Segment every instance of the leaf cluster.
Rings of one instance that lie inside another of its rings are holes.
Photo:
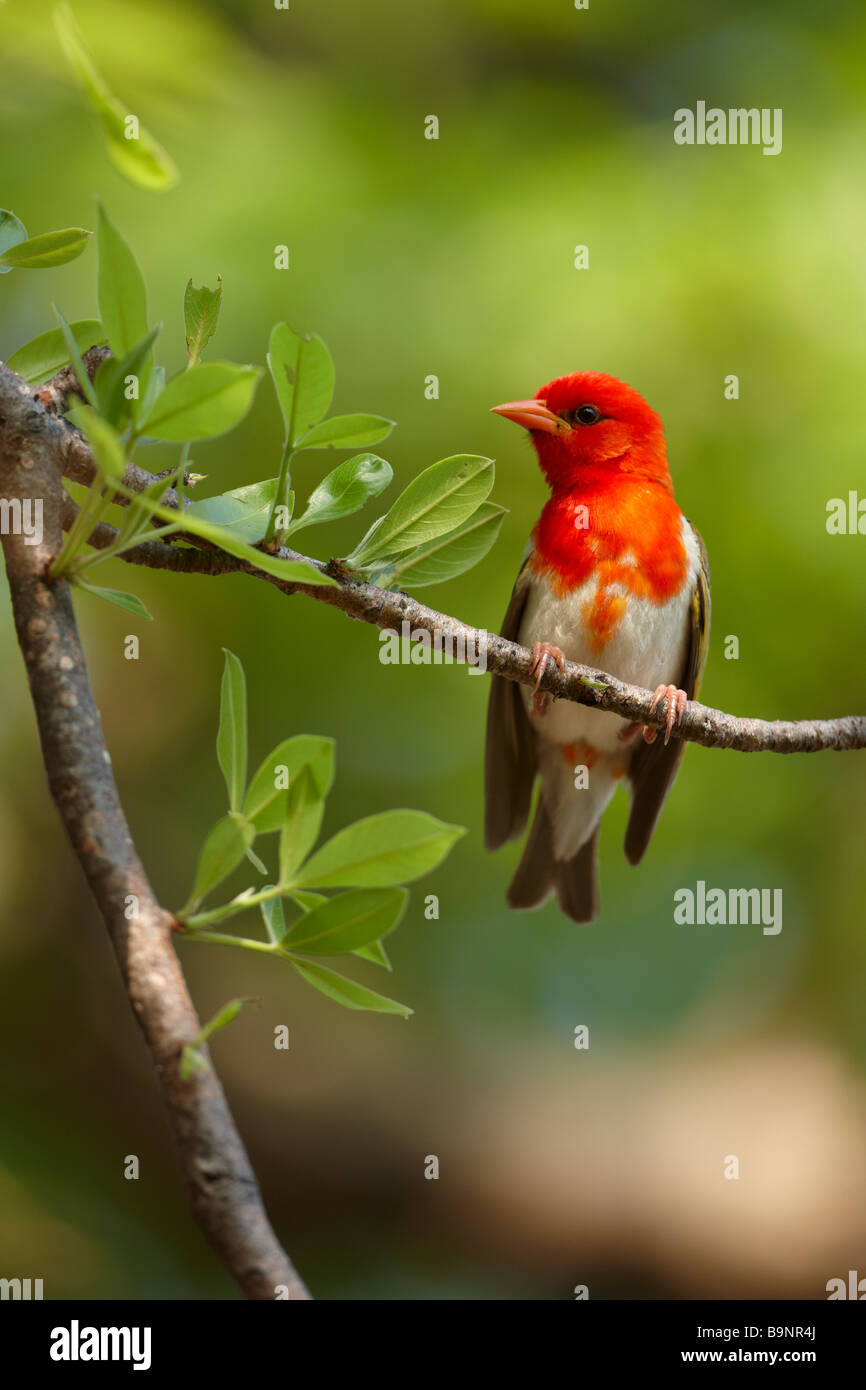
[[[335,388],[335,365],[326,345],[318,335],[302,336],[282,322],[271,330],[266,359],[284,424],[278,475],[207,498],[190,498],[190,446],[233,430],[250,410],[263,368],[221,360],[201,360],[218,328],[223,289],[186,283],[183,305],[187,362],[171,377],[154,356],[162,325],[150,323],[143,272],[126,241],[101,205],[98,211],[97,318],[69,323],[55,307],[57,326],[19,348],[8,364],[34,386],[71,363],[81,392],[69,411],[71,422],[87,437],[96,465],[95,480],[80,502],[80,514],[51,570],[54,578],[63,576],[145,618],[150,615],[135,596],[91,584],[89,571],[151,537],[188,545],[196,537],[289,582],[333,586],[334,580],[306,560],[281,554],[283,546],[301,531],[352,516],[392,484],[392,465],[368,448],[390,435],[394,421],[371,413],[328,415]],[[417,588],[461,575],[486,555],[499,533],[505,510],[488,500],[496,474],[491,458],[461,453],[436,462],[416,476],[342,561],[351,572],[385,586]],[[180,444],[176,465],[143,493],[131,487],[124,476],[138,445],[152,442]],[[360,449],[315,482],[300,508],[291,481],[291,463],[302,450]],[[111,352],[90,380],[82,359],[87,347],[107,343]],[[110,546],[97,548],[88,543],[96,525],[112,519],[118,533]],[[173,484],[178,505],[168,506],[164,495]]]
[[[288,962],[306,982],[345,1007],[408,1016],[412,1010],[342,974],[316,958],[354,955],[390,970],[383,941],[404,919],[409,894],[406,885],[437,867],[464,830],[420,811],[401,809],[368,816],[343,829],[316,848],[335,768],[333,740],[303,733],[280,741],[248,778],[247,692],[244,670],[237,656],[226,650],[216,754],[226,785],[228,808],[204,839],[188,900],[175,916],[186,938],[268,953]],[[253,846],[269,835],[277,835],[276,872],[262,887],[250,886],[218,906],[206,908],[202,904],[247,859],[263,878],[269,873]],[[237,936],[212,929],[251,908],[260,909],[265,939]]]

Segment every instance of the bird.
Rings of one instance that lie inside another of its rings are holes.
[[[490,851],[524,834],[537,778],[540,787],[531,828],[506,897],[512,909],[534,909],[555,892],[561,912],[576,923],[592,922],[599,912],[597,860],[600,820],[620,780],[630,784],[631,804],[624,845],[627,861],[635,866],[644,855],[686,747],[671,735],[700,686],[707,656],[710,616],[709,568],[704,542],[675,501],[662,421],[637,390],[605,372],[579,371],[553,379],[529,398],[493,406],[493,412],[526,428],[551,494],[532,533],[502,626],[502,635],[532,650],[535,690],[494,674],[489,697],[485,752],[485,844]],[[665,734],[607,711],[553,698],[538,686],[551,661],[561,669],[566,659],[600,668],[622,680],[654,691],[651,708],[665,711]]]

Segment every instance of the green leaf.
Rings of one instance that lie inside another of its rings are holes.
[[[143,277],[134,255],[100,203],[98,209],[98,298],[100,314],[114,357],[121,360],[148,336],[146,293]],[[152,374],[152,356],[148,353],[139,370],[139,400],[129,403],[133,419],[138,420],[144,412],[144,404],[150,397],[150,385]]]
[[[322,903],[328,901],[326,895],[310,891],[293,889],[284,895],[289,898],[305,911],[308,911]]]
[[[285,951],[316,955],[338,955],[352,952],[390,933],[402,919],[408,898],[408,890],[399,888],[362,888],[349,891],[327,900],[307,913],[290,928],[282,944]]]
[[[247,700],[245,674],[240,660],[230,651],[224,648],[225,661],[221,687],[220,719],[217,740],[217,756],[227,787],[230,809],[238,812],[243,801],[246,782],[247,756]]]
[[[210,1071],[210,1067],[205,1057],[192,1044],[186,1044],[182,1046],[178,1069],[178,1074],[181,1081],[189,1082],[196,1071],[207,1075]]]
[[[254,842],[255,829],[239,815],[231,812],[217,823],[206,838],[199,859],[193,888],[187,903],[182,911],[182,915],[187,915],[244,860],[247,848]]]
[[[486,555],[497,539],[507,509],[485,501],[472,515],[459,526],[399,559],[394,565],[394,578],[400,588],[416,588],[454,578],[472,567]]]
[[[100,204],[98,230],[98,297],[100,314],[112,351],[120,359],[146,337],[148,332],[145,285],[140,269],[129,247]]]
[[[270,510],[276,491],[278,479],[274,478],[211,497],[198,499],[190,504],[185,513],[228,529],[244,541],[253,542],[260,540],[264,535]]]
[[[59,324],[59,330],[64,341],[69,358],[79,385],[86,400],[95,408],[97,404],[96,393],[92,382],[84,366],[82,358],[75,339],[67,322],[57,306],[53,305],[54,312]]]
[[[304,337],[297,334],[284,323],[279,323],[271,331],[267,360],[285,424],[286,436],[291,447],[325,414],[331,402],[334,386],[334,368],[330,354],[323,340],[316,335]]]
[[[143,418],[150,412],[155,401],[165,388],[166,380],[166,373],[163,365],[152,365],[146,387],[140,396],[139,415]]]
[[[234,999],[230,1001],[206,1024],[202,1028],[194,1042],[183,1046],[178,1070],[181,1079],[186,1081],[191,1080],[195,1070],[209,1071],[208,1064],[200,1052],[214,1033],[223,1029],[233,1022],[246,1004],[254,1001],[247,997]]]
[[[158,533],[151,527],[151,513],[138,508],[128,507],[124,509],[123,518],[118,528],[118,537],[110,548],[113,554],[119,553],[119,548],[125,549],[134,544],[144,535],[152,536]],[[144,503],[158,503],[171,485],[172,479],[170,475],[157,479],[139,495]],[[169,527],[159,529],[158,534],[165,535]],[[98,559],[107,552],[102,551],[99,555],[91,558]]]
[[[182,529],[210,541],[228,553],[280,578],[286,582],[336,587],[336,581],[304,561],[285,560],[249,545],[232,534],[231,530],[203,521],[190,514],[190,508],[184,511]],[[179,512],[145,500],[143,495],[113,479],[115,489],[134,506],[176,527],[180,521]]]
[[[184,442],[218,435],[234,428],[249,411],[261,373],[259,368],[223,362],[213,362],[194,366],[170,379],[141,425],[141,429],[153,438],[175,442]]]
[[[170,156],[138,121],[137,129],[130,123],[134,116],[111,92],[86,47],[69,6],[63,3],[55,10],[55,23],[64,54],[85,90],[92,107],[102,124],[107,140],[107,153],[117,169],[134,184],[147,189],[160,190],[171,188],[178,182],[179,174]]]
[[[102,121],[107,138],[107,153],[113,164],[131,183],[148,190],[161,191],[174,187],[180,181],[180,174],[174,161],[165,149],[139,121],[136,135],[127,136],[128,122],[132,115],[120,101],[113,98],[103,104],[93,103]]]
[[[370,990],[350,979],[316,962],[292,959],[291,963],[296,971],[310,984],[328,997],[349,1009],[379,1012],[409,1017],[413,1011],[406,1006]]]
[[[395,422],[381,416],[369,414],[353,414],[332,417],[314,426],[297,444],[298,449],[320,448],[329,447],[336,448],[365,447],[379,442],[386,438],[394,428]]]
[[[286,438],[290,438],[290,433],[294,396],[294,381],[300,342],[300,338],[284,323],[277,323],[271,330],[266,362],[274,387],[284,424]]]
[[[350,556],[346,558],[349,564],[355,564],[357,557],[365,553],[368,546],[381,527],[385,520],[385,516],[381,515],[373,521],[364,536]]]
[[[290,787],[305,766],[310,768],[317,799],[323,800],[331,789],[334,776],[334,739],[311,735],[295,735],[277,745],[262,762],[252,778],[244,801],[243,814],[255,826],[258,834],[280,829],[285,819]]]
[[[25,241],[27,237],[27,232],[25,226],[15,214],[5,209],[0,209],[0,253],[4,254],[11,248]],[[0,274],[9,273],[11,267],[3,264],[0,259]]]
[[[263,901],[260,905],[261,914],[265,925],[269,941],[273,944],[277,944],[281,942],[286,932],[286,927],[283,902],[281,898],[277,897]]]
[[[253,865],[261,875],[266,877],[268,872],[267,867],[253,849],[247,849],[246,857]]]
[[[237,998],[228,1002],[208,1023],[204,1025],[194,1045],[203,1046],[214,1033],[223,1029],[232,1023],[242,1010],[246,1003],[250,1002],[250,998]]]
[[[324,812],[324,800],[317,793],[310,767],[305,765],[289,787],[286,810],[279,843],[279,881],[281,886],[291,883],[293,874],[306,857],[318,838]]]
[[[312,856],[296,879],[296,885],[305,887],[386,886],[408,882],[428,872],[438,865],[458,838],[466,833],[463,827],[447,824],[426,813],[410,810],[394,810],[365,818],[339,832]]]
[[[18,349],[8,360],[6,365],[31,385],[48,380],[71,361],[70,356],[63,333],[59,328],[44,333]],[[72,323],[68,327],[81,354],[93,346],[102,345],[106,342],[106,334],[99,320],[85,320]]]
[[[133,400],[128,400],[125,393],[127,378],[138,377],[140,390],[140,372],[150,353],[154,342],[160,331],[161,325],[157,326],[122,358],[108,358],[101,363],[94,379],[94,385],[99,403],[100,414],[114,426],[119,427],[128,413]]]
[[[390,972],[392,968],[390,960],[380,940],[355,949],[352,953],[359,957],[384,968]]]
[[[92,407],[77,403],[69,412],[71,420],[85,435],[100,471],[104,478],[114,482],[120,480],[125,472],[126,460],[123,443],[111,424],[101,418]],[[176,512],[171,519],[177,520]]]
[[[69,262],[80,256],[86,247],[92,233],[82,228],[68,228],[43,234],[16,244],[0,254],[0,267],[30,269],[48,268]]]
[[[308,526],[319,524],[352,514],[361,508],[369,498],[376,496],[388,486],[393,476],[392,469],[386,461],[372,454],[364,453],[343,462],[323,479],[309,497],[305,511],[288,527],[288,535]]]
[[[194,289],[192,278],[187,283],[184,298],[184,312],[187,352],[190,365],[197,363],[204,349],[215,333],[219,316],[223,289],[221,276],[219,276],[217,288],[213,291],[204,286]]]
[[[78,577],[76,581],[77,586],[86,591],[132,613],[137,617],[152,621],[152,616],[142,601],[134,595],[128,592],[95,586]]]
[[[261,569],[289,583],[338,587],[335,580],[303,561],[282,560],[276,555],[249,547],[243,547],[241,543],[235,545],[232,540],[223,538],[219,544],[230,553],[247,560]]]
[[[474,512],[487,497],[493,485],[495,473],[492,460],[476,455],[456,455],[433,464],[414,479],[396,501],[380,526],[353,558],[363,564],[373,558],[399,555],[456,528]]]

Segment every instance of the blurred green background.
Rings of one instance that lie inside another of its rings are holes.
[[[270,325],[279,318],[326,338],[337,362],[336,410],[383,412],[400,425],[380,450],[395,466],[395,490],[434,459],[463,450],[498,457],[495,499],[510,509],[498,546],[476,571],[418,596],[479,626],[497,627],[544,488],[526,438],[487,409],[572,369],[604,369],[634,384],[664,417],[678,499],[705,536],[713,574],[713,632],[703,699],[731,712],[772,717],[830,716],[863,710],[864,538],[826,534],[826,501],[866,486],[863,446],[866,15],[855,0],[816,10],[804,0],[596,4],[471,0],[258,4],[77,1],[73,9],[111,86],[174,155],[184,179],[163,196],[134,189],[117,174],[60,54],[47,2],[10,0],[0,12],[3,201],[35,232],[94,223],[98,194],[142,261],[169,370],[183,365],[182,288],[224,277],[223,319],[209,355],[263,364]],[[751,756],[691,747],[645,864],[632,871],[621,854],[627,800],[618,796],[604,821],[601,919],[577,929],[550,905],[534,915],[509,914],[503,898],[518,848],[487,857],[481,840],[485,682],[459,669],[382,666],[376,630],[252,580],[157,575],[113,561],[97,582],[135,590],[156,617],[150,626],[82,595],[77,608],[121,792],[154,887],[169,907],[185,897],[199,843],[223,805],[214,747],[222,645],[239,653],[249,678],[253,766],[282,737],[301,730],[336,736],[339,766],[324,833],[369,812],[407,804],[469,827],[444,868],[414,888],[407,921],[391,942],[393,977],[358,963],[357,976],[414,1006],[411,1021],[343,1012],[272,961],[180,946],[202,1016],[237,994],[262,997],[212,1047],[279,1233],[316,1296],[351,1298],[568,1298],[579,1283],[594,1297],[823,1296],[827,1279],[864,1265],[866,1136],[863,755]],[[0,1141],[0,1275],[44,1277],[46,1297],[235,1298],[186,1211],[154,1082],[101,926],[49,801],[9,610],[0,630],[4,676],[0,826],[2,1137]],[[69,319],[95,316],[95,247],[67,268],[3,276],[0,356],[52,326],[52,299]],[[213,493],[275,474],[281,445],[277,407],[267,380],[239,430],[192,453]],[[784,109],[784,149],[676,147],[672,112],[697,102]],[[675,926],[672,893],[702,877],[709,885],[783,888],[785,928]],[[313,554],[346,553],[359,521],[308,534]],[[315,451],[295,467],[302,493],[338,460]],[[140,634],[141,660],[123,660],[124,635]],[[291,1028],[290,1053],[272,1047],[276,1023]],[[140,1181],[123,1180],[124,1155],[141,1157]],[[740,1181],[723,1180],[724,1157],[740,1156]],[[427,892],[440,895],[440,920],[423,919]],[[425,1155],[439,1155],[441,1180],[424,1180]],[[274,270],[276,244],[290,246],[291,269]],[[577,243],[589,245],[590,270],[572,268]],[[726,374],[740,376],[740,400],[723,398]],[[590,1051],[572,1046],[579,1023],[590,1025]],[[440,140],[424,139],[426,115],[439,116]],[[424,399],[426,375],[439,376],[440,399]],[[739,660],[724,659],[727,635],[739,637]]]

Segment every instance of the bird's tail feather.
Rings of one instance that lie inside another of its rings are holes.
[[[556,860],[553,853],[553,831],[544,802],[539,800],[531,830],[507,894],[508,904],[515,909],[528,909],[538,906],[555,890],[561,910],[576,923],[592,922],[598,911],[597,854],[598,826],[572,859]]]
[[[548,897],[554,885],[555,868],[553,856],[553,841],[551,824],[543,801],[539,799],[532,826],[517,868],[508,890],[507,901],[513,909],[528,909],[537,906]]]
[[[564,913],[572,920],[578,923],[587,923],[593,921],[599,910],[597,851],[599,831],[597,826],[592,835],[571,860],[555,862],[556,888],[559,905]]]

